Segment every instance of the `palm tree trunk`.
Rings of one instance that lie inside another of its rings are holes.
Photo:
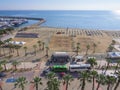
[[[94,90],[94,88],[95,84],[94,86],[95,80],[94,81],[95,78],[93,76],[93,81],[92,90]]]
[[[1,46],[0,48],[0,56],[1,54]]]
[[[19,52],[17,48],[17,56],[19,56]]]
[[[0,86],[0,90],[3,90],[1,84]]]
[[[35,53],[35,57],[36,55],[36,49],[34,51]]]
[[[25,49],[25,55],[26,57],[26,52],[27,52]]]
[[[4,63],[4,68],[6,72],[6,65]]]
[[[100,86],[100,81],[97,86],[96,90],[98,90]]]
[[[5,50],[3,46],[3,53],[5,57]]]
[[[68,81],[66,84],[66,90],[68,90]]]
[[[15,64],[14,68],[15,66],[15,70],[17,70],[17,66]]]
[[[48,50],[46,50],[46,55],[48,58]]]
[[[106,74],[106,70],[107,72],[109,65],[109,61],[106,68],[106,69],[104,73],[105,74]]]
[[[82,83],[83,83],[81,89],[82,90],[86,89],[85,88],[85,78]]]
[[[38,84],[36,84],[36,90],[38,90]]]
[[[88,53],[88,48],[86,51],[86,56]]]
[[[119,63],[117,63],[117,65],[114,72],[115,74],[118,68]]]
[[[108,84],[107,89],[108,90],[110,89],[110,84]]]
[[[22,90],[24,90],[24,87],[22,87]]]
[[[94,54],[95,52],[95,46],[93,52]]]
[[[114,88],[114,90],[118,90],[117,89],[120,83],[120,79],[119,79]]]

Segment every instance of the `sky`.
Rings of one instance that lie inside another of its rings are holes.
[[[0,0],[0,10],[120,10],[120,0]]]

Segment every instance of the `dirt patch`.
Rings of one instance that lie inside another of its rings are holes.
[[[49,45],[51,50],[53,50],[58,51],[56,50],[61,51],[72,51],[72,38],[68,36],[58,35],[56,37],[56,35],[52,37],[50,41],[50,45]]]

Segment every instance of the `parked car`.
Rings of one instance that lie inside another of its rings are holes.
[[[7,75],[4,73],[0,72],[0,77],[5,77]]]
[[[50,70],[52,69],[48,68],[44,70],[43,73],[45,75],[46,75],[52,71]]]

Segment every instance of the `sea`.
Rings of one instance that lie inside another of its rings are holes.
[[[92,10],[94,11],[90,10],[89,11],[85,10],[57,10],[59,11],[55,10],[4,10],[0,11],[0,16],[15,16],[32,17],[36,17],[43,18],[47,21],[40,26],[44,26],[51,27],[66,28],[76,28],[97,30],[120,30],[120,11],[98,11]],[[29,23],[22,26],[25,26],[33,24],[37,22],[39,22],[34,20],[29,20]]]

